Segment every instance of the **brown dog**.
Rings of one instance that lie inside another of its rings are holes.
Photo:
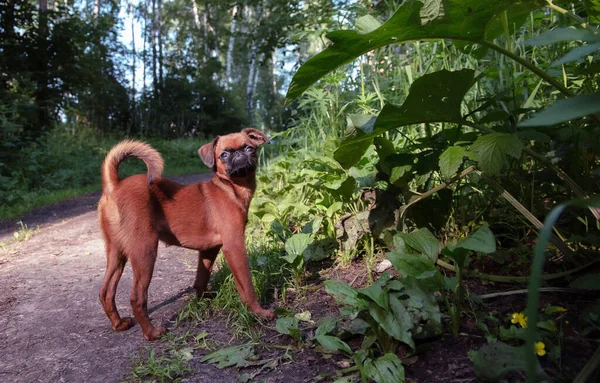
[[[130,260],[133,272],[133,283],[130,300],[135,319],[140,324],[144,337],[149,340],[155,340],[166,332],[166,328],[153,326],[147,312],[147,295],[156,259],[158,242],[199,250],[199,262],[194,286],[199,296],[205,291],[214,261],[221,248],[234,277],[237,289],[243,302],[255,313],[263,318],[272,319],[274,315],[272,311],[263,309],[257,300],[251,278],[245,246],[245,230],[248,208],[256,186],[255,173],[257,162],[256,148],[269,141],[263,133],[248,127],[241,132],[219,137],[199,149],[198,153],[205,164],[216,173],[211,181],[184,186],[160,177],[163,169],[163,161],[159,153],[147,144],[134,141],[124,141],[113,147],[106,157],[102,166],[103,193],[98,206],[99,221],[104,237],[107,255],[107,269],[99,295],[103,308],[110,320],[114,331],[125,331],[133,325],[132,318],[121,318],[115,304],[115,292],[126,262]],[[143,160],[148,168],[148,175],[135,175],[122,180],[118,180],[118,166],[124,159],[133,157]]]

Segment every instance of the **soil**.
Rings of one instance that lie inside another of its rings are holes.
[[[11,235],[18,229],[17,221],[0,223],[0,282],[0,382],[117,382],[129,380],[137,359],[148,355],[148,345],[159,351],[168,346],[168,342],[146,342],[137,325],[125,332],[114,333],[99,303],[98,294],[105,268],[104,246],[97,222],[96,207],[100,194],[97,192],[39,209],[21,219],[34,233],[30,239],[16,244]],[[352,364],[341,355],[327,355],[308,345],[277,333],[272,322],[265,325],[261,341],[270,347],[257,346],[256,351],[260,360],[273,359],[273,368],[221,369],[199,360],[206,350],[195,350],[188,364],[191,370],[183,376],[183,382],[237,382],[240,373],[259,373],[255,379],[268,382],[312,382],[320,375],[333,373]],[[233,333],[227,326],[226,314],[217,315],[199,322],[187,322],[174,329],[174,321],[190,296],[197,260],[196,252],[176,247],[165,247],[161,245],[149,294],[149,311],[155,325],[164,325],[178,336],[190,330],[195,334],[206,330],[208,343],[235,344]],[[408,382],[473,382],[477,380],[467,354],[469,350],[479,348],[485,341],[474,324],[467,321],[461,330],[463,335],[457,339],[447,336],[432,341],[427,352],[406,361],[406,374]],[[358,288],[368,283],[367,272],[363,264],[355,263],[346,268],[333,267],[323,273],[315,271],[309,279],[306,294],[287,293],[287,302],[278,302],[274,305],[293,308],[295,312],[310,311],[315,321],[326,316],[340,316],[337,306],[323,290],[322,279],[340,279]],[[564,362],[577,372],[593,352],[593,345],[582,343],[570,329],[566,329],[565,350],[569,351]],[[520,295],[496,299],[488,308],[498,319],[524,308],[526,296]],[[129,291],[131,284],[131,268],[127,266],[119,286],[116,301],[122,316],[130,316]],[[553,297],[543,296],[543,303],[561,304],[575,312],[592,301],[592,297],[570,296]],[[210,175],[200,175],[172,177],[176,182],[189,183],[207,179]],[[312,327],[303,323],[305,333],[310,335]],[[575,315],[567,314],[572,323],[578,321]],[[332,381],[332,375],[322,381]]]

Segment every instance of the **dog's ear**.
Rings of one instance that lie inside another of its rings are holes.
[[[256,129],[252,128],[246,128],[241,131],[248,137],[249,137],[253,144],[257,146],[259,146],[269,142],[270,141],[268,137],[262,132]]]
[[[216,137],[213,141],[208,143],[204,145],[198,149],[198,153],[200,157],[204,163],[208,168],[215,168],[215,155],[214,151],[219,137]]]

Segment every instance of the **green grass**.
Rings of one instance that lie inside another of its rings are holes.
[[[39,207],[70,199],[94,191],[100,190],[100,166],[106,154],[121,139],[112,137],[97,137],[92,134],[82,134],[75,136],[57,131],[42,141],[21,150],[18,165],[5,172],[10,177],[0,176],[0,220],[8,220],[18,218]],[[144,140],[161,152],[165,161],[165,175],[169,176],[204,172],[208,171],[197,155],[197,149],[208,140],[193,138],[181,138],[172,140],[156,139]],[[129,160],[124,162],[118,171],[121,177],[146,172],[145,164],[138,160]]]

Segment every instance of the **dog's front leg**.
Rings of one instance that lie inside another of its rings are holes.
[[[250,272],[247,254],[244,242],[244,236],[237,236],[237,238],[224,238],[223,249],[224,256],[227,263],[233,274],[237,289],[243,303],[247,305],[250,311],[265,319],[272,319],[276,316],[272,311],[264,309],[257,300]]]
[[[216,258],[222,246],[218,246],[216,247],[199,251],[199,255],[197,272],[196,277],[194,284],[194,287],[197,293],[198,297],[202,297],[202,296],[206,291],[212,270],[213,265]]]

